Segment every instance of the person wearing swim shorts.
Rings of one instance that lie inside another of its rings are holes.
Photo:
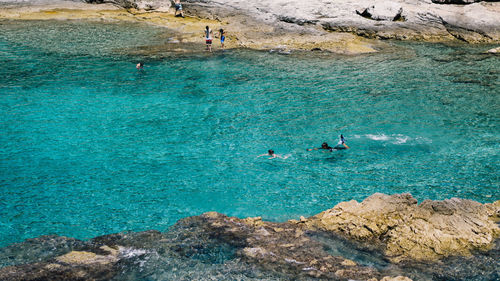
[[[340,141],[339,141],[337,146],[333,149],[338,149],[336,150],[343,149],[349,149],[349,145],[348,147],[345,143],[345,141],[344,137],[341,133],[340,137]]]
[[[179,16],[184,18],[183,12],[182,5],[180,1],[181,0],[176,0],[175,3],[175,16],[177,17]],[[178,13],[179,11],[179,15]]]
[[[205,33],[206,50],[212,52],[212,43],[213,33],[209,26],[206,26]]]
[[[225,34],[224,30],[222,28],[219,30],[220,36],[221,48],[224,48]]]

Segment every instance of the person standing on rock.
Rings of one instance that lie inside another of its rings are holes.
[[[209,26],[206,26],[205,33],[206,50],[212,52],[212,43],[213,33]]]
[[[224,30],[221,28],[219,31],[220,37],[221,46],[222,50],[224,48],[225,34]]]
[[[175,0],[174,7],[175,5],[175,17],[178,17],[179,16],[184,18],[184,16],[181,2],[179,1],[181,0]],[[179,11],[179,15],[178,13]]]

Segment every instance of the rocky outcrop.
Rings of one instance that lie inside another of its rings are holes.
[[[340,33],[349,33],[371,39],[417,40],[434,42],[453,41],[457,40],[472,43],[489,43],[500,42],[500,1],[452,0],[434,0],[440,3],[460,3],[469,5],[441,5],[428,0],[407,1],[403,0],[392,0],[376,1],[372,0],[340,1],[316,0],[312,1],[286,0],[260,1],[225,0],[183,0],[184,13],[190,17],[181,28],[193,24],[195,19],[202,22],[215,21],[215,25],[223,27],[228,33],[228,46],[235,42],[235,46],[262,49],[271,49],[281,45],[286,45],[293,49],[317,49],[338,51],[339,40],[355,44],[354,53],[375,51],[365,42],[360,43],[356,38],[338,35]],[[131,13],[156,12],[166,12],[173,13],[171,0],[81,0],[90,3],[108,3],[125,8]],[[49,6],[59,5],[63,9],[79,3],[62,1],[55,4],[47,0],[39,0],[38,4],[46,1]],[[138,15],[138,19],[151,18],[151,23],[157,24],[166,15],[148,16]],[[11,11],[2,17],[12,18]],[[16,3],[16,0],[6,0],[5,3]],[[162,23],[169,27],[168,23]],[[335,32],[337,36],[331,36]]]
[[[487,250],[491,248],[495,239],[500,235],[500,229],[497,223],[500,207],[500,201],[490,204],[482,204],[469,200],[455,198],[442,201],[433,201],[427,200],[418,205],[416,200],[409,194],[392,195],[374,194],[360,203],[354,201],[344,202],[303,222],[310,228],[316,228],[341,234],[353,239],[376,242],[384,245],[386,255],[396,262],[407,259],[420,260],[435,260],[454,255],[469,256],[476,250]]]
[[[306,5],[301,1],[278,0],[257,2],[233,0],[186,0],[186,10],[193,15],[215,19],[226,20],[232,25],[238,22],[230,20],[233,15],[245,15],[264,24],[281,29],[290,29],[305,33],[318,32],[318,28],[329,31],[348,32],[369,38],[435,41],[444,41],[459,40],[472,43],[485,42],[500,42],[500,2],[482,2],[464,6],[460,5],[438,5],[426,0],[409,1],[397,0],[374,1],[370,0],[331,2],[324,0],[308,1]]]
[[[196,260],[204,264],[221,264],[225,268],[230,267],[265,272],[268,280],[310,280],[314,279],[331,280],[409,281],[417,280],[495,280],[498,276],[500,257],[499,229],[497,223],[500,213],[500,201],[490,204],[481,204],[470,200],[454,199],[439,201],[426,200],[420,204],[409,194],[388,195],[375,194],[360,203],[355,201],[343,202],[331,209],[312,217],[280,223],[262,221],[261,217],[241,219],[212,212],[182,219],[166,232],[151,231],[111,234],[84,241],[63,237],[45,236],[0,249],[0,260],[12,259],[0,271],[0,280],[122,280],[134,275],[137,279],[168,278],[156,273],[173,260],[178,260],[181,268]],[[193,272],[188,272],[185,279],[193,279]],[[179,278],[178,272],[170,278]],[[225,281],[238,278],[225,277]]]
[[[433,3],[442,4],[457,4],[461,5],[466,4],[470,4],[478,2],[481,2],[485,0],[432,0]]]
[[[30,280],[102,280],[110,279],[114,274],[113,268],[118,261],[119,249],[115,249],[105,246],[101,246],[98,253],[87,251],[74,251],[44,262],[6,267],[0,270],[0,280],[9,280],[13,281]]]
[[[382,2],[382,3],[371,6],[361,11],[356,9],[357,14],[370,19],[378,21],[404,21],[403,10],[401,6],[396,3],[392,2]]]
[[[50,280],[54,281],[73,280],[109,280],[117,275],[124,261],[132,257],[131,252],[134,246],[147,246],[153,236],[156,241],[164,237],[156,231],[148,231],[132,234],[115,234],[98,237],[86,242],[64,237],[46,236],[26,241],[0,250],[0,257],[12,257],[13,248],[21,248],[25,250],[18,251],[19,255],[30,256],[31,262],[24,260],[21,264],[8,266],[0,268],[0,280],[22,281],[37,280]],[[37,256],[30,252],[30,248],[41,248],[46,250]],[[43,245],[50,245],[58,250],[47,249]],[[51,255],[43,257],[48,253]]]

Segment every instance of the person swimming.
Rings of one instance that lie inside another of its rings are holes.
[[[345,143],[345,139],[343,135],[341,133],[340,138],[340,140],[337,145],[337,146],[333,148],[337,150],[345,149],[349,149],[349,145],[348,147]]]
[[[307,149],[307,151],[318,150],[329,150],[330,152],[333,151],[334,148],[331,147],[327,144],[329,143],[323,142],[321,146],[322,147],[317,148]]]
[[[328,150],[331,152],[334,150],[338,150],[349,149],[349,146],[346,145],[344,136],[341,133],[340,138],[340,140],[337,146],[333,147],[329,146],[326,142],[322,143],[321,147],[317,148],[307,149],[307,151],[318,150]]]
[[[144,64],[141,62],[139,62],[136,66],[136,67],[138,70],[142,70],[144,68]]]
[[[262,154],[258,156],[257,157],[257,158],[265,156],[270,156],[269,160],[270,159],[279,158],[285,159],[289,157],[287,156],[283,157],[283,156],[276,154],[275,154],[274,150],[270,149],[269,149],[267,154]]]

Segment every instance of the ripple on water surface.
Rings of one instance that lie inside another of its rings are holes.
[[[352,57],[328,55],[312,56],[290,56],[248,51],[228,51],[160,59],[147,58],[145,71],[137,72],[134,65],[142,58],[125,56],[121,50],[139,45],[149,38],[158,40],[159,29],[141,25],[35,22],[1,22],[0,48],[0,181],[3,188],[0,198],[0,246],[45,234],[56,234],[82,238],[126,230],[165,229],[180,218],[211,211],[242,217],[262,216],[267,220],[281,221],[314,214],[347,200],[360,200],[376,192],[393,193],[410,192],[417,198],[445,199],[453,196],[488,202],[499,199],[499,57],[479,54],[488,47],[477,47],[398,43],[394,52]],[[330,153],[305,151],[326,141],[335,146],[341,132],[352,149]],[[255,158],[268,149],[291,156],[286,159]]]

